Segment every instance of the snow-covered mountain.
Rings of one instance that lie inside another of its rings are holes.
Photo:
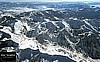
[[[0,3],[2,6],[2,10],[0,14],[0,51],[3,52],[16,52],[17,56],[17,62],[99,62],[100,60],[100,8],[98,7],[90,6],[86,3],[73,3],[65,2],[67,3],[62,2],[62,3]],[[4,6],[7,7],[5,10]],[[9,6],[10,6],[12,7],[10,8]],[[33,8],[32,6],[33,4]],[[12,6],[11,5],[12,4]]]

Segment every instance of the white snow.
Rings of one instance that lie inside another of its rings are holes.
[[[59,18],[57,17],[53,17],[57,20],[59,20]]]
[[[79,20],[76,18],[70,17],[69,19],[75,20]]]
[[[61,22],[66,26],[64,27],[69,28],[69,24],[68,24],[64,21]]]
[[[22,24],[26,27],[27,31],[28,31],[32,30],[30,28],[30,26],[28,26],[27,22],[25,22]]]
[[[43,19],[47,22],[50,22],[50,20],[48,19]]]
[[[96,31],[94,32],[98,32],[88,21],[87,23],[88,19],[84,19],[86,20],[83,20],[86,24],[92,28],[92,30]]]
[[[21,31],[24,29],[23,26],[22,22],[18,20],[15,24],[14,26],[15,30],[14,33],[19,34],[21,34]]]

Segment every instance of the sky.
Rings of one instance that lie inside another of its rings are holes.
[[[90,1],[96,2],[100,2],[100,0],[0,0],[0,2],[32,2],[36,1],[45,2],[65,2],[63,1],[70,2],[77,2],[80,1],[78,2],[83,1],[87,1],[92,2]]]

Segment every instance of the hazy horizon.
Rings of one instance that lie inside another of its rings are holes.
[[[0,0],[0,2],[100,2],[100,0],[99,1],[97,0]]]

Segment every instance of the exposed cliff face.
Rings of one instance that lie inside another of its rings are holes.
[[[27,62],[63,62],[79,62],[83,61],[87,62],[91,61],[95,62],[99,62],[100,56],[100,18],[98,16],[97,18],[95,17],[100,15],[97,15],[100,13],[99,10],[98,11],[94,11],[98,9],[98,8],[96,8],[94,9],[87,6],[87,8],[84,8],[82,5],[81,11],[79,7],[78,10],[74,9],[76,10],[68,9],[69,8],[63,10],[59,9],[60,10],[48,9],[36,10],[28,12],[24,12],[19,14],[13,13],[8,13],[11,15],[4,15],[7,13],[2,13],[0,19],[0,51],[16,51],[17,53],[17,61],[20,62],[26,61]],[[95,12],[95,15],[91,15],[94,14]],[[88,12],[90,13],[87,13]],[[93,14],[90,14],[91,13]]]

